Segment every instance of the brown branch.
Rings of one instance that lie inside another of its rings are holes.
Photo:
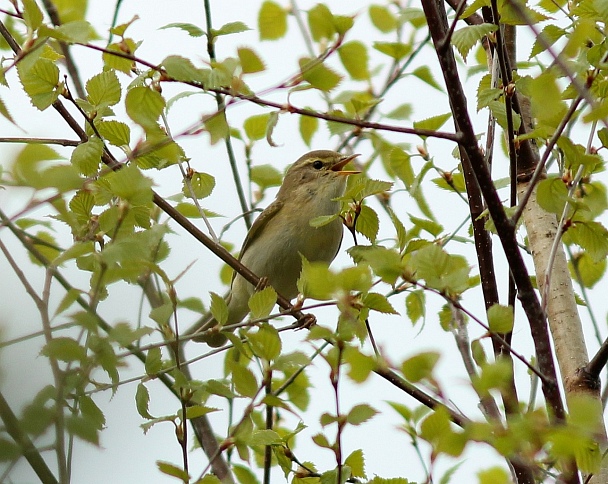
[[[462,138],[461,145],[470,159],[472,168],[493,220],[516,284],[519,290],[519,298],[528,318],[541,371],[549,380],[542,385],[543,392],[552,412],[553,418],[559,421],[565,421],[565,411],[557,383],[557,377],[545,317],[530,280],[528,272],[517,244],[515,228],[505,214],[501,201],[497,194],[489,171],[478,145],[474,130],[469,117],[466,98],[461,84],[455,59],[451,47],[444,42],[447,29],[447,16],[442,3],[435,0],[423,0],[422,4],[436,49],[446,85],[449,86],[448,93],[453,114],[457,120]]]

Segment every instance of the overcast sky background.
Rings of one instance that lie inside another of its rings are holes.
[[[160,460],[181,464],[181,453],[171,424],[158,424],[145,436],[139,426],[144,422],[135,409],[136,383],[121,386],[112,398],[110,391],[96,394],[95,400],[105,413],[108,427],[101,435],[101,449],[77,440],[73,463],[73,482],[176,482],[157,471],[155,461]],[[344,434],[345,456],[358,447],[364,451],[368,476],[399,477],[422,481],[425,475],[407,435],[398,428],[402,420],[385,402],[394,400],[416,408],[417,402],[373,375],[364,385],[354,386],[344,377],[341,397],[344,410],[364,401],[383,413],[358,428],[348,427]],[[480,418],[477,402],[450,334],[439,329],[436,313],[442,301],[427,294],[429,305],[425,324],[413,327],[405,316],[374,316],[371,322],[377,340],[392,363],[399,364],[407,357],[428,349],[443,352],[437,373],[447,397],[469,417]],[[158,30],[171,22],[189,22],[205,28],[203,3],[199,0],[145,1],[124,0],[118,23],[140,16],[127,33],[136,40],[144,40],[136,56],[158,64],[169,54],[184,55],[200,65],[207,60],[205,38],[193,38],[178,29]],[[237,46],[250,45],[265,60],[268,70],[246,79],[256,92],[271,88],[297,71],[297,59],[308,55],[292,16],[287,37],[277,42],[259,42],[256,17],[261,2],[222,0],[211,4],[215,29],[228,22],[243,21],[253,30],[219,38],[216,46],[218,59],[236,55]],[[180,297],[198,296],[208,301],[208,291],[225,292],[216,274],[222,264],[181,229],[174,227],[175,233],[168,237],[173,253],[163,266],[172,278],[194,263],[176,286]],[[15,411],[52,380],[46,358],[38,356],[41,339],[0,350],[0,386]],[[210,148],[206,134],[181,141],[194,169],[214,175],[217,183],[214,193],[202,202],[203,206],[226,217],[211,220],[217,233],[241,212],[222,144]],[[19,128],[0,118],[2,136],[75,137],[52,108],[40,114],[18,92],[18,84],[14,69],[7,78],[15,90],[0,89],[0,96],[6,102]],[[0,336],[6,340],[40,330],[39,314],[4,258],[0,258]],[[296,454],[300,460],[313,460],[321,471],[335,467],[335,456],[311,443],[311,436],[321,431],[317,416],[334,408],[327,364],[318,358],[310,375],[315,384],[310,409],[302,417],[310,427],[300,434]],[[273,137],[278,146],[274,148],[260,140],[251,154],[254,165],[270,163],[282,170],[308,149],[299,138],[296,115],[282,115]],[[379,109],[384,113],[406,101],[414,106],[413,120],[446,113],[449,108],[444,96],[411,76],[404,90],[403,83],[385,99]],[[458,459],[439,458],[432,475],[438,480],[454,463],[463,462],[451,482],[470,482],[477,471],[505,461],[481,443]],[[110,287],[111,296],[99,306],[107,321],[137,321],[140,297],[139,288],[125,285]],[[368,46],[375,40],[394,40],[372,27],[367,12],[367,0],[332,1],[327,2],[334,13],[357,15],[355,26],[345,40],[362,39]],[[212,96],[198,94],[177,102],[167,118],[174,134],[215,110]],[[427,197],[446,234],[454,231],[467,216],[466,205],[427,184]],[[162,385],[149,382],[152,415],[175,413],[179,404]],[[157,193],[168,197],[181,190],[181,176],[176,166],[159,172],[145,172],[155,180]],[[38,290],[43,282],[43,271],[31,266],[23,250],[5,228],[0,234]],[[110,26],[114,2],[91,0],[88,18],[103,37]],[[101,54],[77,46],[73,50],[84,80],[101,71]],[[13,188],[0,191],[0,207],[11,216],[28,203],[29,192]],[[432,140],[429,149],[437,165],[449,170],[456,166],[450,143]],[[206,379],[222,376],[222,358],[215,357],[191,365],[195,378]],[[519,313],[513,343],[528,358],[533,352],[524,318]],[[392,206],[408,228],[407,213],[420,214],[404,190],[393,196]],[[243,102],[229,109],[228,120],[238,128],[245,117],[268,111]],[[324,108],[321,98],[314,92],[294,93],[290,99],[294,105]],[[284,336],[284,348],[313,352],[302,332]],[[339,142],[323,128],[314,136],[312,149],[334,149]],[[479,76],[468,81],[471,109],[479,133],[485,131],[486,113],[475,114],[473,93]],[[22,459],[11,476],[14,482],[36,481],[28,465]],[[242,222],[236,222],[224,237],[238,247],[247,232]],[[427,62],[435,71],[438,82],[443,85],[433,52],[429,47],[411,68]],[[352,265],[345,250],[353,244],[347,233],[333,268]],[[131,358],[120,379],[144,374],[141,363]],[[479,289],[473,289],[464,304],[483,315]],[[200,453],[191,454],[191,476],[197,476],[207,463]],[[334,324],[336,311],[331,308],[314,312],[321,323]],[[452,243],[448,251],[466,254],[473,265],[473,246]],[[370,69],[388,67],[387,58],[371,50]],[[1,144],[4,168],[21,147]],[[422,143],[416,136],[385,134],[386,138],[415,145]],[[77,287],[87,288],[87,275],[70,270],[69,277]],[[218,433],[225,433],[226,412],[211,415]],[[69,231],[58,225],[56,239],[65,246],[72,244]],[[162,85],[165,98],[191,88],[180,85]],[[246,175],[242,143],[233,140],[242,175]],[[356,148],[364,160],[372,153],[369,144],[363,142]],[[392,236],[392,227],[384,218],[379,239]],[[271,91],[263,97],[284,102],[287,93]],[[369,176],[389,179],[377,162]],[[208,350],[204,345],[189,347],[190,358]],[[526,369],[516,363],[517,382],[525,382]],[[391,299],[397,310],[405,314],[403,296]],[[505,296],[506,270],[499,265],[498,275]],[[183,312],[181,327],[186,328],[195,316]],[[299,418],[284,414],[287,426],[295,427]],[[299,1],[302,12],[315,5],[315,1]],[[58,302],[64,293],[54,285],[53,300]],[[46,206],[31,215],[44,216],[52,213]],[[507,166],[501,159],[496,166],[503,177]],[[483,333],[471,323],[471,339]],[[275,471],[272,482],[283,482],[281,471]],[[421,452],[427,462],[430,448],[422,445]],[[118,75],[124,88],[130,81],[125,75]],[[353,83],[352,89],[364,89],[365,83]],[[522,385],[520,398],[526,400],[526,385]],[[597,347],[588,331],[588,346]],[[209,405],[221,405],[225,402],[210,400]],[[275,194],[269,191],[265,207]],[[327,434],[332,437],[336,430],[328,427]],[[145,314],[143,323],[154,326]],[[138,139],[132,131],[132,144]],[[423,164],[414,160],[414,168]],[[450,122],[443,129],[452,130]]]

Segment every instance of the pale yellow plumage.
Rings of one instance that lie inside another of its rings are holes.
[[[320,150],[308,153],[299,158],[288,170],[276,198],[257,218],[248,233],[241,250],[240,261],[259,277],[266,277],[270,285],[280,294],[289,299],[294,298],[298,293],[296,285],[301,269],[301,254],[310,261],[332,262],[340,246],[343,233],[342,223],[339,218],[326,225],[316,228],[310,225],[310,220],[319,216],[336,214],[340,208],[340,203],[334,199],[343,195],[346,184],[346,175],[358,172],[342,170],[345,165],[358,155],[346,156],[333,151]],[[237,274],[233,279],[230,293],[227,299],[229,313],[226,325],[234,324],[242,321],[249,311],[248,301],[255,288]],[[225,336],[220,334],[200,338],[213,346],[221,346],[225,341]],[[208,328],[218,323],[212,320],[204,324],[202,328]]]

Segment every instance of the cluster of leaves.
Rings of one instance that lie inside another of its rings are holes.
[[[145,286],[153,275],[165,285],[150,316],[170,345],[176,336],[169,322],[178,309],[205,312],[200,298],[181,300],[175,295],[174,282],[161,266],[171,251],[164,238],[170,228],[160,220],[147,170],[163,170],[189,161],[165,120],[174,103],[192,92],[165,99],[162,83],[178,83],[204,93],[248,100],[257,97],[247,83],[249,75],[266,71],[266,63],[253,47],[238,47],[235,57],[210,58],[207,66],[180,55],[169,55],[155,65],[136,60],[140,41],[128,36],[132,21],[111,28],[118,41],[106,45],[100,58],[104,68],[86,82],[82,98],[75,98],[61,74],[62,45],[89,45],[99,37],[84,15],[86,2],[54,1],[63,24],[48,26],[36,1],[24,0],[20,19],[5,22],[9,32],[23,45],[16,58],[18,79],[34,107],[41,111],[68,101],[74,104],[85,127],[68,160],[47,145],[29,144],[17,156],[5,184],[31,188],[37,195],[52,192],[53,219],[69,228],[75,243],[65,248],[54,237],[50,223],[22,217],[13,225],[37,263],[52,268],[75,267],[91,275],[86,290],[69,287],[51,320],[62,318],[82,329],[86,337],[50,337],[41,352],[60,368],[64,379],[44,388],[22,414],[23,431],[35,437],[45,433],[65,412],[65,431],[96,445],[106,419],[89,394],[92,388],[104,387],[93,374],[100,369],[107,374],[111,389],[117,387],[122,361],[117,349],[124,348],[144,359],[146,373],[136,392],[136,405],[147,429],[160,422],[172,422],[177,429],[218,409],[207,405],[209,398],[225,399],[227,408],[237,402],[245,408],[225,437],[223,448],[235,449],[241,461],[264,465],[266,446],[272,446],[273,460],[293,482],[327,482],[367,477],[361,448],[341,459],[341,435],[346,427],[363,425],[379,412],[367,403],[320,416],[323,431],[311,438],[315,444],[337,456],[337,467],[324,471],[295,457],[295,439],[306,428],[301,423],[289,428],[281,419],[268,429],[264,412],[267,406],[297,415],[309,408],[311,385],[306,370],[314,357],[301,351],[284,351],[279,331],[265,321],[250,325],[230,337],[233,347],[225,352],[224,379],[196,381],[174,360],[180,351],[163,353],[158,345],[141,352],[135,347],[153,330],[122,323],[107,325],[96,309],[110,295],[110,286],[121,281]],[[338,271],[304,260],[298,287],[304,298],[335,302],[340,314],[336,330],[319,324],[307,336],[329,368],[337,399],[341,375],[360,385],[387,365],[363,351],[368,319],[375,313],[400,314],[394,300],[404,294],[405,315],[414,324],[427,318],[427,295],[436,293],[446,301],[436,316],[445,332],[457,329],[456,307],[465,292],[480,284],[466,257],[448,252],[447,243],[469,240],[447,232],[422,191],[429,181],[463,201],[464,177],[459,167],[447,172],[434,163],[425,139],[416,153],[403,141],[390,139],[380,130],[353,129],[352,122],[368,120],[372,115],[401,123],[409,119],[413,107],[403,103],[386,113],[380,112],[380,102],[395,80],[408,75],[444,95],[427,65],[405,70],[416,51],[416,40],[426,23],[420,8],[371,5],[367,15],[378,32],[394,39],[367,44],[348,38],[357,18],[334,13],[325,3],[307,10],[307,28],[320,56],[295,59],[297,73],[277,87],[291,94],[313,90],[328,107],[323,112],[329,133],[347,143],[367,143],[373,152],[369,164],[377,162],[390,178],[400,183],[415,203],[420,216],[408,214],[408,231],[399,214],[389,207],[391,183],[362,176],[350,179],[341,213],[309,221],[318,227],[341,216],[347,228],[367,241],[348,250],[355,265]],[[432,449],[431,456],[460,456],[469,442],[486,442],[507,458],[517,455],[539,463],[547,454],[560,465],[574,456],[581,470],[596,471],[599,453],[593,438],[597,416],[586,402],[571,402],[569,422],[556,429],[542,410],[533,410],[510,420],[508,424],[466,421],[457,430],[446,405],[432,411],[390,402],[414,442],[425,441]],[[537,127],[526,136],[542,143],[550,141],[569,109],[565,101],[577,98],[576,82],[589,83],[591,100],[583,121],[593,123],[605,119],[604,80],[605,44],[596,26],[604,21],[604,11],[576,5],[570,26],[546,25],[530,52],[535,66],[544,67],[538,57],[559,41],[567,43],[559,54],[570,62],[544,69],[542,75],[518,75],[514,88],[530,97]],[[605,185],[594,177],[604,169],[599,151],[608,145],[608,130],[598,131],[601,147],[592,152],[563,134],[555,143],[554,156],[561,171],[538,184],[538,201],[544,209],[563,217],[565,243],[583,249],[570,260],[573,277],[590,288],[605,276],[608,232],[598,219],[608,207]],[[239,140],[247,160],[258,141],[274,145],[273,130],[293,105],[272,105],[244,120],[239,127],[229,124],[222,102],[181,135],[204,132],[212,145],[229,138]],[[482,400],[507,389],[513,370],[502,361],[489,362],[479,339],[471,345],[477,371],[471,383]],[[481,78],[477,93],[477,110],[487,109],[506,132],[517,133],[522,119],[506,110],[510,87],[497,85],[489,74]],[[440,354],[425,351],[392,366],[398,377],[444,395],[436,370]],[[201,217],[197,202],[211,196],[216,182],[210,174],[187,169],[181,193],[171,198],[185,217]],[[257,26],[261,41],[280,41],[289,30],[290,10],[271,0],[261,4]],[[165,377],[183,407],[169,415],[153,416],[149,410],[150,394],[144,380]],[[497,32],[497,25],[484,23],[457,30],[451,40],[465,61],[475,46],[477,60],[485,51],[477,44]],[[242,21],[206,31],[188,22],[163,26],[216,43],[218,38],[250,30]],[[269,287],[250,298],[251,320],[270,319],[278,295]],[[507,333],[513,328],[513,307],[495,305],[486,313],[490,333]],[[547,17],[525,6],[521,12],[500,1],[501,22],[511,25],[541,22]],[[281,183],[281,172],[267,164],[250,166],[250,179],[263,191]],[[313,110],[300,110],[299,134],[308,147],[322,127]],[[446,113],[413,123],[414,129],[439,130],[452,116]],[[392,237],[379,240],[381,216],[367,200],[374,196],[386,212]],[[159,461],[159,470],[187,482],[190,478],[186,468]],[[378,87],[373,55],[390,65],[389,81]],[[222,297],[212,294],[211,312],[222,325],[228,312]],[[480,482],[507,482],[505,470],[493,469],[480,473]],[[231,465],[240,483],[257,480],[248,466]],[[19,448],[3,437],[3,460],[18,455]],[[480,0],[464,10],[463,19],[490,3]],[[118,120],[115,107],[123,107],[129,119]],[[542,1],[542,9],[555,14],[554,5]],[[0,114],[12,120],[4,104],[0,104]],[[113,152],[120,152],[124,159],[116,163]],[[76,304],[85,310],[67,314]],[[216,478],[208,474],[201,482],[214,482]],[[571,83],[562,90],[562,77]],[[390,482],[378,477],[369,482]]]

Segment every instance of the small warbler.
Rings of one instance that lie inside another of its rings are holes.
[[[338,218],[323,226],[314,227],[308,222],[315,217],[336,214],[340,208],[340,202],[333,199],[343,195],[346,184],[346,176],[360,172],[343,170],[344,166],[359,155],[343,155],[335,151],[319,150],[304,154],[288,169],[275,200],[260,214],[251,227],[241,249],[239,260],[256,275],[267,280],[276,291],[287,299],[292,299],[298,294],[297,283],[302,265],[300,254],[310,261],[321,261],[329,264],[335,257],[340,247],[343,235],[342,221]],[[249,311],[248,302],[256,288],[236,273],[232,281],[231,289],[226,299],[228,307],[227,325],[235,324],[242,321]],[[222,346],[226,341],[227,337],[219,332],[200,336],[196,341],[203,341],[214,347]],[[200,325],[200,331],[216,326],[217,322],[212,317]]]

